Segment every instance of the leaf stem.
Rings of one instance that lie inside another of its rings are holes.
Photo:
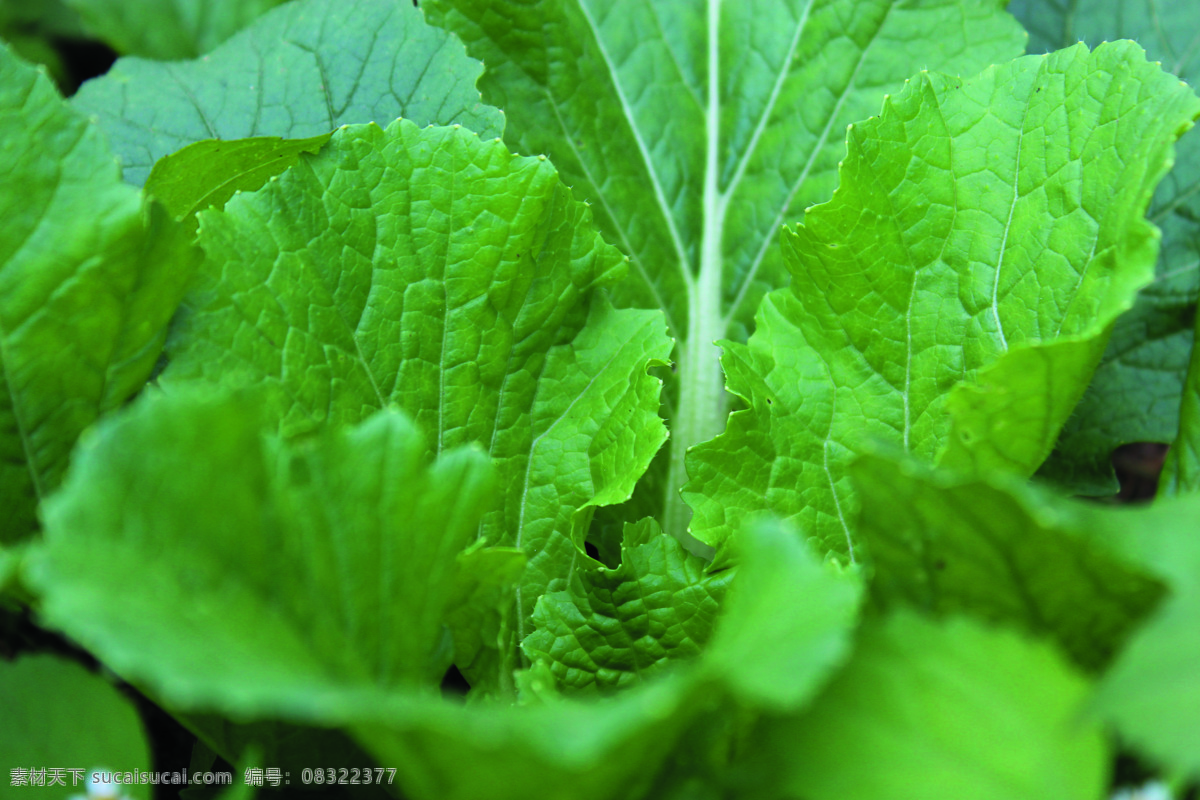
[[[708,92],[706,158],[703,202],[705,226],[702,234],[699,276],[688,284],[689,313],[687,337],[679,352],[680,397],[678,412],[672,426],[670,459],[663,521],[666,531],[684,543],[689,544],[688,525],[692,514],[679,493],[687,480],[686,453],[690,447],[713,438],[721,432],[725,415],[725,400],[720,362],[714,342],[726,335],[721,306],[724,205],[718,186],[718,160],[720,140],[719,43],[720,0],[708,0]]]

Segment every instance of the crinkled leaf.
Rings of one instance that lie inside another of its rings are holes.
[[[1200,661],[1200,536],[1200,495],[1189,494],[1158,502],[1153,507],[1112,512],[1095,523],[1125,542],[1129,551],[1168,582],[1172,593],[1152,620],[1139,630],[1100,684],[1094,703],[1096,709],[1114,723],[1124,738],[1172,771],[1200,778],[1200,752],[1194,744],[1200,740],[1200,683],[1197,679],[1197,665]]]
[[[4,753],[6,796],[41,792],[51,785],[47,768],[60,770],[55,779],[62,782],[57,785],[71,787],[91,769],[143,772],[150,769],[150,751],[138,714],[132,703],[105,679],[80,665],[51,655],[28,655],[13,661],[0,660],[0,707],[4,713],[4,724],[0,728],[0,752]],[[150,796],[151,786],[132,784],[122,787],[125,796],[142,800]],[[31,784],[31,769],[42,769],[42,785]],[[18,783],[18,769],[25,772],[23,783]],[[66,768],[86,770],[73,776]]]
[[[286,0],[66,0],[67,5],[79,14],[87,31],[93,36],[103,40],[120,53],[164,60],[177,60],[195,57],[207,52],[272,8]]]
[[[851,632],[856,620],[862,590],[854,574],[842,574],[834,563],[821,564],[787,525],[766,521],[748,530],[739,549],[739,574],[720,625],[707,657],[706,666],[721,674],[734,695],[749,705],[783,711],[797,708],[815,693],[831,670],[849,653]]]
[[[1109,457],[1118,445],[1133,442],[1171,442],[1178,425],[1178,401],[1192,343],[1192,321],[1200,278],[1200,131],[1192,131],[1179,140],[1175,169],[1160,183],[1148,217],[1164,231],[1154,282],[1140,292],[1135,308],[1120,320],[1090,387],[1062,433],[1054,454],[1040,473],[1042,477],[1071,492],[1092,495],[1114,494],[1118,488]],[[1030,31],[1029,53],[1040,53],[1069,46],[1081,40],[1093,46],[1116,39],[1132,39],[1145,48],[1150,59],[1161,61],[1164,69],[1193,84],[1200,75],[1200,48],[1195,37],[1200,11],[1191,3],[1159,3],[1152,0],[1014,0],[1008,8]]]
[[[168,321],[177,306],[196,258],[182,230],[159,208],[145,205],[135,190],[120,181],[119,170],[98,131],[64,103],[47,77],[0,47],[0,216],[5,220],[0,235],[0,507],[4,508],[0,542],[16,541],[36,529],[35,504],[56,488],[78,434],[101,414],[122,404],[143,385],[159,354]]]
[[[375,121],[384,126],[401,115],[421,125],[460,123],[490,138],[503,131],[503,118],[497,110],[481,104],[475,83],[483,67],[465,55],[461,44],[443,32],[425,25],[420,12],[409,4],[387,0],[295,0],[271,12],[206,56],[189,62],[160,63],[130,57],[118,61],[107,74],[84,85],[72,101],[77,108],[95,117],[122,164],[125,180],[141,186],[157,159],[200,140],[275,137],[301,139],[327,134],[343,124]]]
[[[329,140],[329,134],[305,139],[281,139],[277,137],[264,137],[229,141],[209,140],[194,143],[156,161],[143,190],[162,203],[175,218],[181,220],[190,232],[195,233],[198,226],[197,213],[207,208],[223,208],[225,203],[238,192],[257,190],[272,177],[295,165],[302,153],[315,153]]]
[[[321,423],[355,422],[374,410],[394,404],[406,410],[429,435],[436,451],[472,442],[482,444],[498,467],[500,500],[479,531],[489,546],[521,548],[529,565],[508,601],[517,605],[508,652],[531,630],[527,618],[551,582],[586,564],[581,533],[593,506],[623,502],[667,435],[657,412],[660,382],[646,373],[648,365],[664,363],[671,345],[658,312],[614,309],[594,291],[620,278],[624,259],[591,228],[589,210],[573,199],[547,160],[515,157],[499,141],[484,141],[463,128],[422,128],[401,119],[384,131],[374,125],[342,128],[318,157],[308,157],[257,193],[235,197],[222,212],[203,212],[199,240],[208,255],[169,342],[170,365],[161,378],[165,386],[192,378],[275,387],[282,430],[288,434]],[[467,676],[493,690],[508,673]]]
[[[599,226],[633,260],[629,278],[619,291],[619,302],[665,310],[671,335],[678,341],[679,403],[668,411],[672,432],[668,479],[662,481],[665,530],[681,537],[690,514],[679,498],[686,449],[719,433],[727,415],[714,341],[729,335],[743,340],[761,296],[788,280],[774,237],[781,223],[797,221],[806,205],[825,199],[833,187],[844,125],[876,109],[879,95],[922,67],[969,73],[1019,54],[1024,39],[1018,27],[992,4],[953,0],[868,0],[666,3],[643,0],[555,0],[537,3],[487,0],[427,0],[429,19],[461,35],[471,54],[488,64],[481,86],[486,99],[509,112],[508,141],[521,152],[547,153],[580,196],[593,202]]]
[[[493,497],[487,458],[474,449],[450,449],[429,465],[426,444],[407,417],[395,411],[383,411],[359,425],[290,445],[265,434],[259,397],[212,400],[209,393],[183,392],[146,397],[128,412],[102,425],[79,451],[64,489],[45,505],[46,543],[27,558],[31,581],[43,593],[42,618],[79,641],[125,678],[148,686],[155,695],[184,710],[212,710],[243,718],[259,715],[333,719],[387,691],[437,686],[451,653],[442,622],[456,582],[456,554],[474,538],[476,524]]]
[[[517,666],[518,653],[507,644],[515,637],[516,609],[506,599],[520,582],[528,560],[524,551],[514,547],[495,547],[477,546],[459,555],[458,574],[454,597],[447,614],[447,624],[454,638],[454,661],[463,674],[497,676],[501,687],[510,692],[509,677]]]
[[[865,499],[859,527],[872,569],[871,598],[883,608],[905,605],[936,615],[967,614],[990,621],[1023,627],[1035,635],[1053,638],[1080,666],[1098,671],[1118,652],[1132,631],[1162,598],[1162,586],[1119,557],[1108,540],[1093,529],[1091,508],[1051,497],[1013,481],[985,481],[924,469],[913,462],[866,455],[851,466],[852,481]]]
[[[919,457],[958,466],[1032,474],[1049,452],[1104,349],[1113,322],[1153,274],[1158,232],[1142,218],[1154,186],[1170,165],[1173,141],[1200,112],[1200,100],[1126,41],[1088,51],[1083,45],[1044,57],[1026,57],[965,80],[924,73],[884,104],[882,115],[853,127],[835,199],[813,208],[783,242],[794,283],[764,299],[749,345],[727,344],[725,360],[729,388],[752,407],[732,416],[727,434],[692,451],[686,497],[696,510],[693,531],[702,540],[718,546],[730,538],[734,520],[765,510],[799,521],[822,547],[853,557],[853,519],[861,502],[845,475],[850,456],[872,438],[892,442]]]
[[[882,800],[1012,800],[1095,800],[1105,789],[1108,768],[1105,741],[1100,727],[1079,719],[1089,686],[1050,649],[1006,631],[985,629],[962,619],[941,625],[902,613],[866,630],[851,660],[807,713],[766,722],[746,750],[752,754],[745,774],[748,781],[768,782],[783,769],[782,781],[763,796],[812,800],[843,800],[852,796]]]
[[[562,689],[609,692],[652,677],[673,661],[697,656],[712,634],[715,619],[732,575],[731,569],[708,573],[708,562],[687,552],[675,538],[665,535],[652,519],[626,525],[619,567],[576,572],[569,587],[542,595],[532,616],[536,629],[521,645],[530,660],[545,659]]]

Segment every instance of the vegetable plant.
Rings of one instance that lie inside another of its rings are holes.
[[[163,708],[196,739],[196,761],[279,768],[291,786],[406,797],[687,798],[1103,798],[1127,780],[1114,767],[1132,762],[1182,796],[1200,777],[1200,685],[1192,666],[1200,655],[1200,368],[1195,368],[1197,97],[1186,81],[1200,63],[1195,10],[1093,0],[1073,4],[948,0],[811,0],[674,3],[657,0],[300,0],[251,4],[176,0],[136,17],[121,3],[69,0],[55,10],[126,55],[68,99],[11,48],[0,51],[5,230],[0,236],[0,493],[0,597],[91,656],[128,691]],[[0,694],[30,720],[29,685],[120,717],[107,752],[62,725],[0,741],[15,766],[47,757],[145,760],[145,743],[105,680],[41,654],[0,664]],[[1121,444],[1172,443],[1155,501],[1117,505],[1110,456]],[[371,767],[350,790],[337,770]]]

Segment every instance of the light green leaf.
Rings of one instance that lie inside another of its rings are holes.
[[[87,31],[93,36],[104,41],[119,53],[169,61],[191,58],[204,54],[284,0],[66,0],[67,5],[79,14]]]
[[[516,608],[506,600],[520,582],[528,560],[524,551],[514,547],[487,547],[482,540],[458,557],[458,579],[453,600],[447,613],[447,624],[454,638],[454,662],[464,675],[483,676],[508,676],[518,667],[519,652],[510,646],[516,633]]]
[[[209,140],[194,143],[157,161],[146,181],[143,191],[161,202],[175,218],[182,221],[189,232],[194,234],[198,226],[196,215],[205,208],[223,208],[225,203],[238,192],[257,190],[272,177],[295,165],[302,153],[315,153],[329,140],[329,134],[305,139],[281,139],[277,137],[264,137],[231,141]]]
[[[727,434],[693,451],[686,497],[696,510],[696,537],[716,546],[729,540],[734,521],[765,510],[797,521],[826,549],[854,558],[853,522],[861,501],[845,475],[852,454],[874,439],[890,442],[927,461],[1031,475],[1046,457],[1103,351],[1113,322],[1153,274],[1158,232],[1142,218],[1154,186],[1169,167],[1173,141],[1200,112],[1200,99],[1152,64],[1133,43],[1115,43],[1090,53],[1082,46],[1043,57],[1026,57],[965,80],[923,73],[899,95],[886,100],[881,116],[853,127],[835,199],[813,208],[784,241],[793,286],[765,298],[749,345],[727,344],[725,362],[730,390],[747,400],[751,409],[732,415]]]
[[[667,3],[644,0],[553,0],[538,3],[488,0],[426,0],[430,20],[461,35],[470,53],[488,64],[481,86],[486,100],[508,112],[507,141],[520,152],[548,154],[580,196],[592,202],[600,229],[633,260],[628,280],[618,292],[618,303],[663,309],[678,347],[679,402],[667,411],[672,434],[667,480],[661,480],[664,529],[682,538],[690,512],[680,499],[686,449],[721,432],[727,409],[714,342],[725,337],[744,339],[761,296],[788,280],[774,237],[781,224],[798,220],[804,208],[829,196],[846,124],[873,112],[882,93],[923,67],[967,74],[1018,55],[1023,45],[1022,31],[994,4],[968,0],[815,0]]]
[[[855,574],[842,574],[835,563],[820,564],[789,527],[772,521],[750,528],[741,543],[739,574],[717,633],[706,657],[706,667],[720,674],[732,693],[748,705],[780,711],[794,710],[814,695],[830,671],[846,657],[862,591]]]
[[[1089,686],[1049,648],[1004,631],[987,629],[960,619],[940,626],[906,613],[866,630],[853,658],[806,714],[767,721],[746,749],[751,755],[746,772],[748,780],[770,781],[772,773],[762,772],[758,765],[784,766],[782,786],[771,786],[765,797],[840,800],[854,796],[879,800],[1009,800],[1093,800],[1103,795],[1109,766],[1101,727],[1081,721],[1080,712]]]
[[[77,108],[95,117],[122,164],[125,180],[141,186],[157,159],[200,140],[275,137],[301,139],[327,134],[343,124],[375,121],[384,126],[401,115],[421,125],[460,123],[490,138],[503,131],[503,116],[495,109],[481,105],[475,83],[483,67],[465,56],[461,44],[444,33],[425,25],[419,11],[407,3],[383,0],[296,0],[276,9],[202,59],[178,63],[162,63],[133,58],[120,59],[104,77],[86,83],[72,101]]]
[[[28,576],[43,595],[42,618],[83,644],[116,671],[181,710],[221,712],[236,717],[332,718],[391,690],[436,688],[451,659],[443,622],[456,580],[456,556],[474,537],[477,521],[492,499],[490,471],[482,454],[472,449],[450,449],[429,465],[425,442],[408,419],[395,411],[380,412],[356,427],[290,445],[264,434],[260,398],[247,395],[219,401],[199,391],[150,396],[98,429],[80,450],[64,489],[45,505],[46,543],[27,557]]]
[[[530,660],[545,659],[562,689],[609,692],[652,677],[672,662],[697,656],[709,638],[733,571],[728,569],[709,574],[706,561],[688,553],[675,538],[663,534],[653,519],[626,525],[619,567],[576,572],[570,586],[541,596],[532,618],[536,629],[521,645]]]
[[[0,752],[4,753],[6,797],[40,793],[66,795],[69,789],[46,789],[52,786],[78,787],[76,793],[82,795],[91,770],[142,772],[150,769],[150,751],[138,714],[132,704],[110,683],[76,663],[48,655],[28,655],[13,661],[0,660],[0,706],[4,713],[4,724],[0,728]],[[144,800],[150,796],[150,786],[132,784],[121,787],[126,796]],[[30,770],[40,769],[42,784],[34,784]]]
[[[203,212],[199,239],[208,256],[168,344],[171,363],[160,379],[166,387],[194,378],[272,386],[281,401],[276,407],[285,435],[323,423],[354,422],[393,403],[407,411],[430,436],[435,450],[479,442],[498,466],[500,499],[479,530],[487,545],[523,549],[529,566],[507,602],[516,604],[511,638],[500,651],[515,654],[537,600],[554,581],[591,562],[583,552],[583,531],[594,506],[623,502],[666,437],[658,412],[660,381],[646,374],[647,366],[664,363],[671,345],[658,312],[614,309],[594,291],[620,278],[624,259],[591,228],[588,208],[573,199],[547,160],[515,157],[498,141],[484,141],[461,128],[425,128],[400,120],[384,131],[373,125],[342,128],[318,157],[308,157],[256,194],[235,197],[222,212]],[[489,691],[507,687],[508,670],[466,675]]]
[[[1149,219],[1164,231],[1154,282],[1142,290],[1134,309],[1120,320],[1090,387],[1064,429],[1054,454],[1040,476],[1068,491],[1096,496],[1117,493],[1117,485],[1109,457],[1118,445],[1134,442],[1171,442],[1178,426],[1178,402],[1192,344],[1192,322],[1200,279],[1200,131],[1192,131],[1179,140],[1175,167],[1161,184],[1151,204]],[[1008,9],[1030,30],[1029,52],[1038,54],[1084,41],[1093,46],[1105,41],[1130,38],[1146,49],[1149,59],[1161,61],[1164,69],[1193,84],[1200,75],[1200,48],[1194,34],[1200,22],[1200,10],[1190,3],[1159,3],[1152,0],[1014,0]]]
[[[143,385],[159,355],[166,328],[198,255],[187,244],[185,234],[160,208],[145,205],[135,190],[120,181],[118,168],[98,131],[64,103],[47,77],[0,47],[0,216],[5,220],[0,236],[0,506],[6,510],[0,525],[0,542],[14,542],[36,529],[35,505],[56,487],[78,434],[101,414],[120,406]]]
[[[883,608],[906,605],[938,616],[968,614],[988,621],[1023,627],[1032,634],[1052,638],[1082,667],[1096,671],[1107,664],[1162,596],[1162,586],[1119,557],[1111,539],[1096,532],[1091,507],[1052,497],[1012,480],[978,480],[930,470],[910,461],[864,455],[849,470],[854,483],[865,499],[859,527],[872,569],[871,596]]]
[[[1200,525],[1200,495],[1190,494],[1161,501],[1148,508],[1116,510],[1095,522],[1114,538],[1122,539],[1129,551],[1168,582],[1172,592],[1153,619],[1136,634],[1100,684],[1093,707],[1113,723],[1125,739],[1170,770],[1194,778],[1200,777],[1200,753],[1194,745],[1200,737],[1200,683],[1196,678],[1196,666],[1200,659],[1200,548],[1196,533]]]
[[[540,706],[500,708],[486,705],[465,706],[431,700],[394,705],[354,728],[357,735],[380,764],[396,765],[404,796],[420,800],[529,800],[636,800],[647,795],[655,775],[688,724],[712,706],[692,676],[672,676],[667,680],[650,683],[602,701],[559,701]]]

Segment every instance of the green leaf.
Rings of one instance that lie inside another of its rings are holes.
[[[1192,345],[1192,323],[1200,280],[1200,131],[1192,131],[1179,140],[1175,168],[1162,182],[1151,204],[1149,219],[1163,230],[1163,239],[1154,282],[1142,290],[1134,309],[1120,320],[1088,391],[1062,433],[1055,452],[1040,475],[1069,492],[1096,496],[1116,493],[1118,487],[1109,457],[1118,445],[1135,442],[1171,442],[1178,426],[1178,403]],[[1161,61],[1164,69],[1193,84],[1200,73],[1200,50],[1193,39],[1200,15],[1192,4],[1113,0],[1036,1],[1014,0],[1008,9],[1030,30],[1029,53],[1041,53],[1084,41],[1094,46],[1109,40],[1132,39],[1145,49],[1150,59]]]
[[[1177,436],[1165,459],[1159,482],[1159,496],[1167,496],[1200,491],[1200,348],[1193,348],[1185,384],[1182,389],[1182,399],[1179,409],[1179,428]]]
[[[194,143],[157,161],[146,181],[144,191],[161,202],[176,219],[183,221],[188,231],[194,234],[198,228],[197,213],[207,208],[223,208],[225,203],[238,192],[258,190],[270,178],[297,164],[301,153],[316,153],[330,139],[327,134],[306,139],[281,139],[277,137],[264,137],[231,141],[209,140]]]
[[[922,467],[912,461],[864,455],[849,471],[864,501],[859,529],[872,567],[871,599],[880,607],[908,606],[939,616],[962,614],[1022,628],[1037,636],[1052,638],[1078,665],[1095,672],[1107,664],[1162,596],[1162,586],[1119,557],[1111,539],[1095,531],[1093,508],[1046,495],[1017,481],[970,479]]]
[[[199,239],[208,256],[168,344],[171,363],[160,379],[165,387],[196,378],[271,386],[282,401],[275,406],[285,435],[324,423],[354,422],[389,404],[404,408],[429,435],[436,450],[478,442],[498,465],[500,500],[479,531],[489,546],[521,548],[529,566],[507,602],[518,606],[500,664],[531,629],[528,618],[550,583],[592,563],[583,552],[583,532],[594,506],[623,502],[667,436],[658,412],[660,381],[646,374],[647,366],[664,363],[671,345],[658,312],[613,309],[594,289],[614,283],[625,269],[622,257],[591,228],[588,208],[575,200],[545,159],[517,158],[498,141],[483,141],[463,128],[422,128],[401,119],[384,131],[373,125],[342,128],[318,157],[308,157],[256,194],[235,197],[222,212],[203,212]],[[507,687],[508,672],[466,675],[489,691]]]
[[[1103,730],[1078,718],[1089,686],[1049,649],[1008,632],[984,628],[960,619],[940,626],[912,615],[899,614],[865,631],[853,658],[806,714],[767,721],[746,748],[752,754],[745,772],[748,781],[768,782],[781,766],[784,780],[763,796],[828,800],[859,797],[881,800],[1008,800],[1018,797],[1028,800],[1095,800],[1105,789],[1108,765]],[[770,764],[771,773],[756,773]]]
[[[291,444],[263,434],[261,399],[254,395],[214,401],[209,391],[150,396],[100,427],[81,449],[63,490],[45,505],[46,543],[27,557],[28,576],[43,595],[42,618],[89,648],[116,671],[181,710],[212,710],[242,719],[265,715],[299,719],[334,719],[390,691],[437,687],[451,655],[442,622],[456,583],[456,555],[474,538],[476,523],[491,499],[490,471],[482,454],[473,449],[450,449],[429,465],[425,443],[407,418],[395,411],[380,412],[358,426]]]
[[[7,796],[43,792],[50,786],[76,787],[76,794],[83,795],[91,770],[142,772],[150,769],[150,751],[138,714],[132,704],[110,683],[76,663],[48,655],[28,655],[13,661],[0,660],[0,706],[4,711],[4,724],[0,728],[0,752],[4,752]],[[143,800],[151,795],[149,785],[130,784],[120,787],[125,795]],[[34,783],[33,771],[41,770],[40,783]],[[49,790],[64,796],[70,788]]]
[[[1189,494],[1159,502],[1148,508],[1116,511],[1097,521],[1111,537],[1121,539],[1131,553],[1168,582],[1172,593],[1149,623],[1139,630],[1100,684],[1093,704],[1096,711],[1114,723],[1122,737],[1171,770],[1195,778],[1200,777],[1200,753],[1194,745],[1200,735],[1200,686],[1196,679],[1196,665],[1200,659],[1200,578],[1200,542],[1195,534],[1200,523],[1200,495]]]
[[[862,588],[853,574],[842,574],[835,563],[820,564],[789,527],[771,520],[749,529],[741,544],[739,574],[722,621],[707,656],[706,668],[720,674],[732,693],[748,705],[782,711],[793,710],[811,698],[832,669],[849,654],[851,631],[856,620]]]
[[[716,616],[733,572],[728,569],[709,574],[706,561],[688,553],[677,540],[662,533],[655,521],[646,519],[634,524],[626,524],[619,567],[576,572],[572,584],[564,589],[544,594],[538,602],[532,619],[536,629],[521,645],[530,660],[546,659],[560,687],[574,691],[589,690],[607,693],[655,676],[671,662],[697,656],[711,636]]]
[[[489,0],[432,0],[422,3],[432,21],[457,33],[488,69],[480,84],[486,100],[508,111],[507,141],[520,152],[547,153],[580,196],[593,202],[600,229],[632,259],[629,280],[618,290],[617,303],[663,309],[678,347],[679,403],[668,411],[672,434],[668,479],[661,481],[664,529],[682,538],[690,513],[680,500],[686,449],[721,432],[727,409],[714,342],[727,336],[744,339],[761,296],[788,280],[774,237],[781,224],[798,220],[806,206],[826,198],[833,187],[845,125],[875,110],[880,95],[922,67],[969,73],[1019,54],[1023,43],[1021,30],[992,4],[968,0],[868,0],[675,3],[574,0],[523,3]]]
[[[159,208],[145,205],[135,190],[120,181],[118,168],[98,131],[64,103],[45,74],[21,62],[5,48],[0,48],[0,136],[3,146],[0,186],[0,215],[5,221],[0,237],[0,506],[6,510],[0,525],[0,542],[15,542],[36,529],[36,504],[57,486],[78,434],[105,412],[118,407],[141,388],[159,356],[167,322],[177,306],[198,254],[188,246],[184,232]]]
[[[284,0],[66,0],[67,5],[79,14],[88,32],[121,53],[168,61],[191,58],[204,54]]]
[[[481,105],[475,83],[483,67],[465,56],[461,45],[443,32],[425,25],[419,11],[406,3],[389,0],[297,0],[274,10],[203,58],[183,63],[161,63],[132,58],[120,59],[104,77],[86,83],[72,101],[77,108],[96,118],[122,164],[125,180],[141,186],[157,159],[200,140],[275,137],[301,139],[327,134],[343,124],[375,121],[384,126],[401,115],[421,125],[460,123],[490,138],[501,134],[504,117],[495,109]]]
[[[1103,351],[1113,322],[1152,275],[1158,235],[1142,217],[1154,186],[1169,167],[1173,141],[1200,111],[1196,96],[1146,60],[1135,44],[1117,42],[1090,53],[1082,46],[1043,57],[1026,57],[965,80],[923,73],[898,96],[886,99],[881,116],[853,127],[839,187],[830,203],[813,208],[784,241],[793,286],[765,298],[749,345],[726,344],[728,388],[748,402],[751,409],[733,414],[726,435],[693,450],[685,496],[696,510],[696,537],[717,547],[732,537],[734,520],[765,511],[798,521],[823,547],[854,559],[853,521],[861,502],[845,475],[851,457],[873,439],[896,444],[923,460],[1031,475],[1046,457]]]
[[[485,705],[465,706],[431,700],[394,706],[355,728],[356,734],[380,764],[396,765],[404,796],[420,800],[474,800],[483,796],[497,800],[619,800],[636,800],[647,795],[655,774],[689,723],[712,706],[689,676],[673,676],[602,701],[560,701],[541,706],[504,708]]]

